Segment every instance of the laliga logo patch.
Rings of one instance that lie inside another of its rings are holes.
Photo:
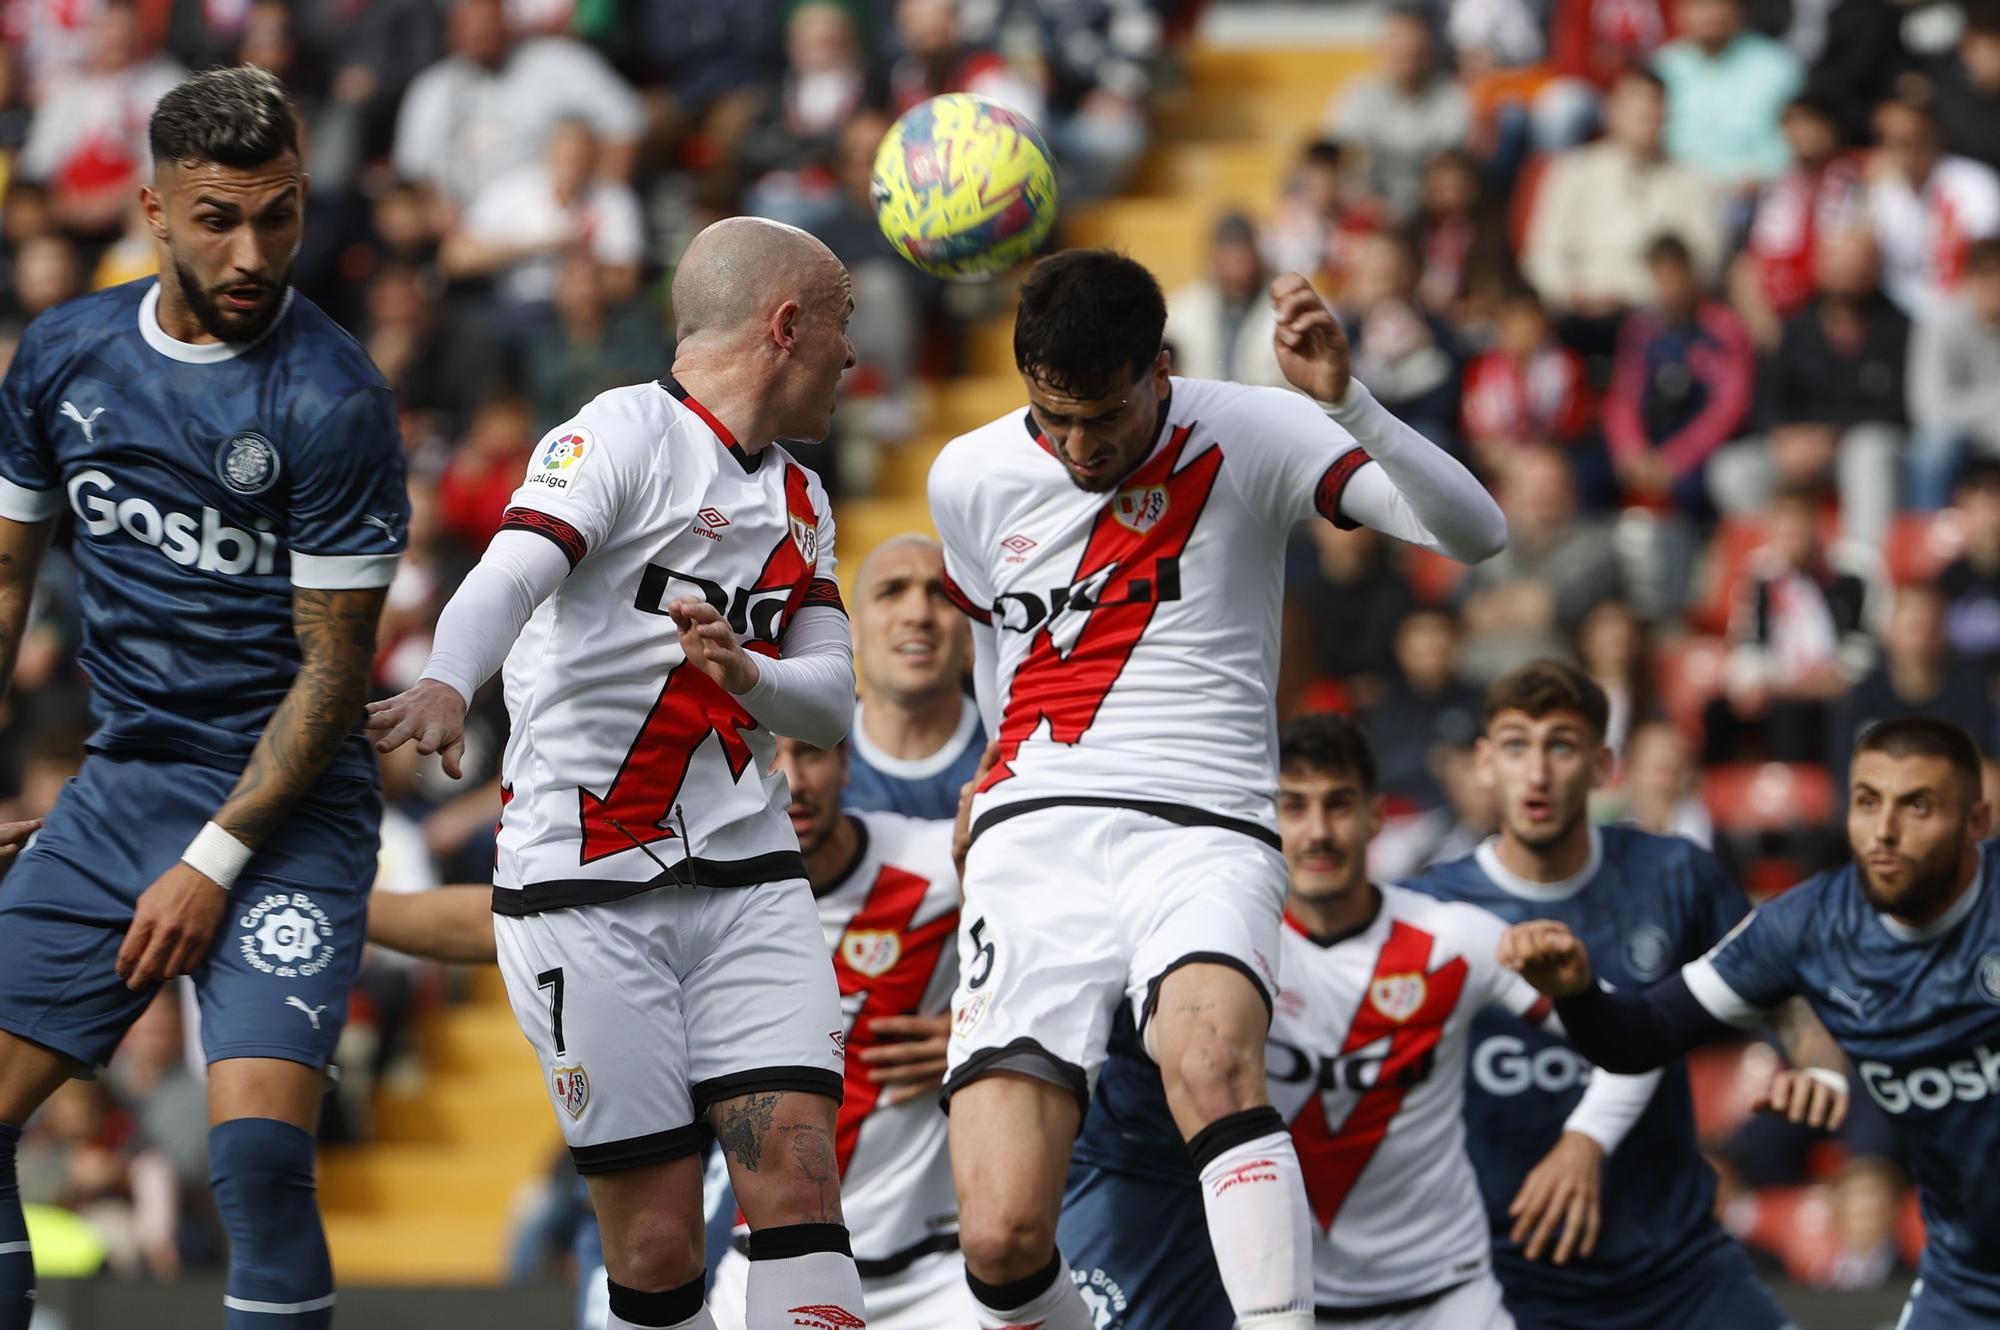
[[[558,491],[568,488],[575,469],[594,448],[594,437],[586,427],[572,425],[550,436],[539,454],[539,466],[530,473],[527,481]]]
[[[1381,977],[1370,983],[1369,1002],[1383,1017],[1400,1024],[1411,1018],[1423,1005],[1427,995],[1427,982],[1422,974],[1412,972]]]
[[[259,494],[271,488],[279,473],[279,458],[274,446],[262,436],[252,431],[232,436],[219,447],[216,457],[217,474],[234,493],[247,496]]]
[[[554,1068],[551,1074],[553,1092],[556,1103],[574,1119],[578,1118],[589,1102],[590,1090],[586,1071],[580,1066]]]
[[[1978,986],[1983,995],[1990,1001],[2000,1004],[2000,952],[1987,954],[1979,964],[1977,975]]]
[[[326,968],[337,951],[331,940],[331,920],[306,892],[269,892],[239,918],[238,953],[246,963],[261,972],[287,978],[315,976]]]
[[[803,560],[810,568],[817,565],[817,530],[815,525],[792,514],[789,518],[791,534]]]
[[[1135,533],[1144,534],[1160,521],[1167,512],[1169,500],[1166,488],[1161,484],[1118,491],[1113,500],[1113,515],[1119,523]]]
[[[878,977],[892,969],[900,958],[900,940],[896,932],[885,930],[851,930],[844,935],[841,944],[841,958],[848,967],[870,978]]]

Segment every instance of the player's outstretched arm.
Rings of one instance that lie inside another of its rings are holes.
[[[853,719],[855,683],[851,639],[844,611],[810,604],[798,611],[784,633],[782,658],[747,648],[724,617],[705,600],[690,597],[673,600],[667,607],[687,659],[727,692],[737,697],[748,713],[773,733],[829,749],[844,740]]]
[[[1567,1037],[1595,1065],[1624,1075],[1650,1071],[1727,1032],[1729,1027],[1714,1017],[1694,995],[1680,973],[1635,994],[1606,990],[1593,981],[1586,947],[1566,926],[1556,921],[1538,920],[1512,926],[1502,937],[1497,957],[1502,965],[1519,973],[1535,988],[1553,998]]]
[[[293,588],[293,622],[301,656],[301,670],[271,716],[231,794],[183,857],[143,893],[116,962],[117,973],[135,990],[191,971],[200,962],[229,902],[227,887],[235,874],[321,776],[362,715],[376,644],[376,629],[388,588],[338,589]]]
[[[406,955],[454,964],[497,964],[497,950],[492,920],[492,887],[475,884],[456,884],[418,893],[375,892],[370,899],[366,933],[369,942]]]
[[[4,698],[12,681],[20,645],[26,630],[40,566],[54,527],[53,520],[29,522],[0,517],[0,698]]]
[[[1330,416],[1358,442],[1375,464],[1352,475],[1340,497],[1340,509],[1353,520],[1468,564],[1490,558],[1506,546],[1506,522],[1497,504],[1465,467],[1381,405],[1351,373],[1349,344],[1336,316],[1303,276],[1290,272],[1276,278],[1269,289],[1276,316],[1274,343],[1278,361],[1288,381],[1320,402]]]

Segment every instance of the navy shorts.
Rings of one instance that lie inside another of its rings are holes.
[[[1215,1263],[1200,1188],[1116,1172],[1075,1161],[1070,1167],[1058,1229],[1058,1244],[1099,1330],[1182,1330],[1233,1325],[1235,1319]]]
[[[91,1066],[103,1065],[157,990],[129,991],[114,966],[140,895],[169,868],[232,790],[238,774],[192,763],[93,755],[64,790],[42,830],[0,881],[0,1028]],[[206,1060],[267,1056],[319,1067],[328,1065],[347,1013],[347,1000],[364,944],[367,897],[375,875],[381,802],[374,783],[327,776],[250,861],[231,892],[231,906],[195,978]]]
[[[1795,1325],[1758,1278],[1746,1252],[1730,1240],[1667,1278],[1636,1289],[1605,1288],[1601,1294],[1558,1300],[1505,1287],[1505,1302],[1519,1330],[1724,1330],[1796,1330]],[[1506,1274],[1496,1269],[1506,1287]]]
[[[2000,1278],[1966,1270],[1948,1259],[1939,1259],[1934,1249],[1926,1251],[1919,1263],[1918,1275],[1894,1330],[1989,1330],[2000,1323]]]

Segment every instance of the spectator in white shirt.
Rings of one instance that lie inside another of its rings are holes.
[[[641,100],[631,87],[597,52],[570,37],[547,35],[518,39],[509,26],[501,0],[454,0],[448,19],[446,57],[423,71],[412,83],[398,119],[392,158],[399,176],[438,188],[451,203],[465,206],[505,172],[540,159],[555,127],[564,119],[579,118],[591,125],[602,145],[601,175],[617,180],[628,180],[645,117]]]
[[[1910,341],[1906,388],[1913,429],[1907,459],[1910,504],[1923,509],[1938,509],[1949,502],[1954,481],[1966,452],[2000,459],[2000,238],[1975,242],[1967,256],[1961,293],[1917,319]]]
[[[557,271],[567,250],[585,249],[602,265],[605,287],[614,305],[625,300],[636,288],[644,241],[641,208],[630,186],[598,176],[599,144],[590,124],[572,117],[553,127],[543,160],[510,169],[480,190],[446,239],[440,255],[447,276],[456,281],[492,278],[496,299],[509,306],[544,306],[553,299]]]
[[[1876,108],[1874,123],[1879,149],[1871,167],[1868,206],[1882,259],[1884,289],[1906,313],[1917,319],[1942,307],[1959,284],[1971,246],[1975,241],[2000,232],[2000,178],[1992,169],[1972,159],[1945,154],[1941,129],[1930,109],[1911,102],[1889,101]]]

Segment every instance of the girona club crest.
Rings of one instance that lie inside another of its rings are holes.
[[[1164,485],[1151,485],[1120,490],[1114,497],[1112,505],[1113,515],[1120,524],[1138,534],[1145,534],[1165,516],[1169,505],[1168,491]]]
[[[891,970],[900,958],[901,944],[897,933],[887,930],[850,930],[843,937],[841,943],[841,957],[845,964],[854,971],[871,978],[879,977]]]
[[[1423,1006],[1427,995],[1427,984],[1423,974],[1413,972],[1382,976],[1371,982],[1368,1001],[1384,1017],[1399,1024],[1407,1021]]]

